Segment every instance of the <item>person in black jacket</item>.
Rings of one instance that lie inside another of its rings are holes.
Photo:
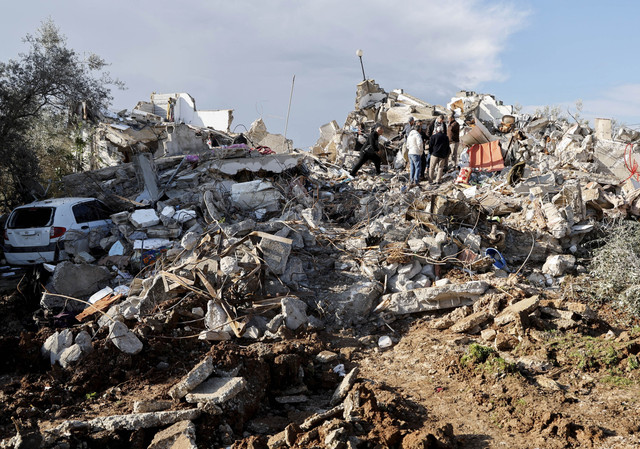
[[[383,132],[382,126],[378,125],[372,131],[369,135],[367,142],[362,149],[360,157],[350,172],[351,177],[355,177],[358,171],[364,163],[370,160],[374,163],[376,169],[376,173],[380,175],[381,158],[379,154],[380,149],[379,146],[379,137]]]
[[[435,183],[439,184],[442,178],[447,159],[451,151],[448,138],[443,127],[443,126],[436,124],[435,133],[431,136],[429,144],[429,149],[431,156],[430,160],[429,175],[430,181],[434,183],[434,175],[435,177]]]
[[[417,122],[418,130],[420,134],[423,141],[424,146],[423,153],[421,156],[421,160],[420,175],[419,177],[421,181],[425,179],[425,171],[429,166],[430,158],[430,154],[427,150],[429,139],[430,138],[427,133],[428,126],[427,123],[421,120]]]
[[[430,122],[429,127],[427,133],[430,139],[432,135],[435,134],[435,130],[437,126],[442,126],[445,133],[446,135],[447,131],[447,128],[445,123],[444,118],[442,115],[438,115],[434,120]]]

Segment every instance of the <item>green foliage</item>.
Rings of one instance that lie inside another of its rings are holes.
[[[51,20],[43,23],[34,35],[27,35],[23,41],[29,45],[29,51],[19,55],[18,59],[0,63],[0,186],[0,212],[6,211],[21,203],[33,200],[35,187],[42,178],[52,179],[54,175],[61,176],[78,167],[76,154],[79,148],[77,140],[79,127],[96,112],[108,105],[111,99],[109,85],[123,86],[121,82],[111,79],[107,72],[101,72],[107,65],[102,59],[94,55],[83,57],[67,47],[65,38]]]
[[[640,368],[640,363],[638,360],[637,356],[633,355],[632,355],[627,358],[627,370],[630,371]]]
[[[468,348],[464,356],[461,357],[460,364],[465,367],[473,367],[489,373],[500,374],[510,372],[515,372],[515,367],[511,364],[508,363],[491,348],[473,342]]]
[[[628,387],[636,383],[631,379],[615,374],[611,374],[606,376],[602,380],[602,382],[610,384],[617,387]]]
[[[467,366],[465,365],[473,364],[475,365],[483,363],[487,360],[489,356],[495,352],[493,349],[476,343],[472,343],[468,348],[467,352],[461,359],[461,364]]]
[[[90,392],[92,393],[87,393],[85,394],[85,398],[88,400],[92,400],[96,398],[97,396],[97,392]]]
[[[594,298],[601,303],[609,303],[628,312],[634,316],[640,316],[640,286],[638,282],[638,274],[640,270],[640,224],[636,222],[625,221],[613,227],[606,238],[603,245],[594,250],[594,256],[589,268],[589,276],[594,281],[589,284],[590,290]]]

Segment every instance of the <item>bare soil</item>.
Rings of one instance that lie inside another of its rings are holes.
[[[357,366],[360,371],[355,387],[361,403],[361,418],[357,423],[338,424],[363,447],[558,448],[640,448],[640,434],[637,355],[640,350],[639,328],[615,329],[609,323],[619,319],[612,310],[602,309],[600,317],[589,325],[568,331],[538,330],[533,325],[515,339],[512,349],[502,352],[493,351],[484,363],[467,356],[474,343],[484,345],[479,335],[458,334],[431,328],[429,323],[443,313],[412,316],[386,323],[378,321],[354,330],[283,335],[280,342],[233,341],[210,344],[191,338],[169,338],[171,327],[165,324],[162,335],[149,333],[143,353],[133,356],[122,354],[98,332],[94,341],[94,351],[72,370],[50,365],[40,354],[40,346],[56,328],[35,324],[32,317],[37,304],[18,292],[3,297],[0,303],[0,404],[0,438],[15,436],[16,429],[37,425],[43,430],[71,419],[85,420],[99,416],[132,413],[134,401],[167,398],[167,390],[207,354],[212,355],[218,372],[237,372],[247,380],[248,388],[223,409],[223,415],[204,415],[196,421],[199,447],[267,448],[270,437],[294,425],[297,447],[323,447],[332,422],[314,432],[301,432],[298,427],[307,417],[330,408],[329,401],[341,378],[332,368],[342,362],[346,372]],[[72,436],[71,447],[147,447],[157,429],[144,429],[136,431]],[[330,363],[318,362],[316,355],[325,349],[339,356]],[[381,335],[391,335],[395,344],[382,350],[375,344]],[[305,402],[287,403],[281,398],[304,395]],[[187,406],[176,402],[173,409]]]

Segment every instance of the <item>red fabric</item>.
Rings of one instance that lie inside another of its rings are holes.
[[[505,168],[500,145],[500,142],[496,140],[485,144],[479,145],[477,144],[472,146],[468,151],[469,155],[470,167],[489,172],[499,171]]]

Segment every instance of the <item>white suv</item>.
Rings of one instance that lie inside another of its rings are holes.
[[[66,232],[73,230],[88,233],[91,229],[110,226],[112,224],[108,207],[98,200],[91,198],[59,198],[40,201],[21,206],[12,211],[8,218],[5,226],[3,247],[5,258],[8,264],[17,265],[29,265],[47,262],[54,262],[67,258],[62,240]]]

